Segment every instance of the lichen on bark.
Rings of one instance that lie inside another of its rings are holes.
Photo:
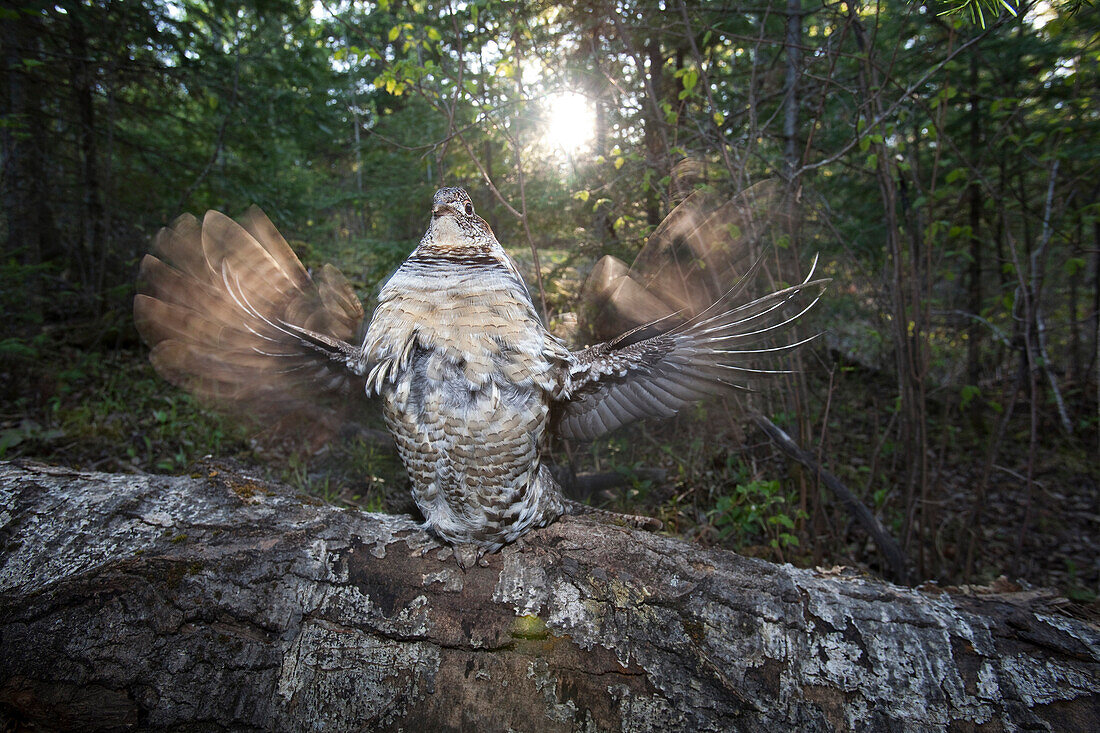
[[[8,463],[0,466],[0,712],[18,723],[100,728],[213,726],[239,730],[387,729],[572,730],[820,730],[1097,729],[1100,725],[1100,634],[1086,623],[1025,608],[1009,599],[928,594],[857,575],[804,570],[697,547],[674,538],[568,517],[462,572],[450,549],[429,536],[410,518],[371,514],[303,501],[290,490],[209,465],[194,477],[120,476]]]

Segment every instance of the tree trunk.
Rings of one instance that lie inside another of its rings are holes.
[[[971,317],[967,326],[967,384],[977,386],[981,380],[981,341],[983,334],[983,325],[978,319],[982,314],[984,298],[983,283],[983,250],[985,242],[981,234],[981,215],[983,203],[980,184],[976,180],[970,182],[967,193],[970,231],[968,277],[968,307]],[[980,160],[982,139],[981,102],[979,95],[978,49],[974,47],[970,54],[969,149],[972,160]],[[972,400],[971,416],[979,423],[983,400]]]
[[[43,112],[40,87],[44,80],[33,71],[37,65],[44,64],[40,38],[42,32],[40,19],[28,10],[3,19],[0,24],[0,117],[5,122],[0,128],[0,201],[3,207],[3,221],[0,225],[3,259],[27,266],[22,283],[4,284],[13,288],[21,287],[25,298],[22,320],[33,322],[40,319],[42,304],[49,290],[38,267],[45,263],[62,258],[62,252],[51,204],[53,200],[49,160],[50,125]]]
[[[784,177],[788,184],[789,194],[797,191],[796,173],[800,166],[797,136],[800,101],[798,85],[802,42],[802,19],[801,0],[787,0],[787,19],[784,52],[786,60],[786,73],[784,87],[784,119],[783,126],[784,148]]]
[[[568,517],[462,572],[450,548],[429,537],[412,519],[337,508],[219,466],[203,465],[192,478],[96,474],[42,466],[0,463],[0,714],[6,730],[35,725],[51,729],[326,730],[854,730],[1099,729],[1100,725],[1100,634],[1092,626],[1047,612],[1032,613],[1017,595],[927,594],[846,572],[801,570],[695,546],[673,538]]]
[[[662,221],[659,193],[657,189],[658,182],[665,168],[665,151],[659,130],[663,124],[661,109],[663,98],[663,73],[664,57],[661,47],[660,34],[656,29],[646,43],[646,52],[649,64],[648,66],[650,103],[645,107],[643,140],[646,153],[646,165],[651,171],[651,183],[645,193],[645,205],[647,224],[654,228]]]
[[[97,73],[88,45],[88,37],[82,21],[77,14],[70,14],[69,40],[70,62],[70,83],[77,124],[77,142],[81,163],[80,179],[83,199],[80,214],[82,246],[78,248],[84,279],[83,285],[99,299],[103,295],[94,288],[100,280],[99,266],[105,262],[103,249],[104,243],[102,194],[99,173],[98,135],[93,91],[97,81]]]

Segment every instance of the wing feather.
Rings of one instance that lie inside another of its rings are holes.
[[[806,313],[819,299],[827,281],[813,279],[816,262],[803,282],[734,307],[725,298],[686,321],[640,341],[631,341],[631,333],[649,331],[657,322],[645,324],[613,340],[575,353],[567,398],[556,404],[556,433],[568,439],[588,440],[635,420],[671,416],[688,405],[711,394],[747,388],[747,383],[760,376],[781,373],[787,370],[765,368],[760,361],[783,354],[810,341],[815,337],[776,346],[760,345]],[[757,271],[755,265],[730,293],[744,293],[746,279]]]
[[[358,401],[366,402],[364,368],[360,349],[352,344],[363,327],[364,311],[348,281],[337,269],[327,264],[313,279],[268,218],[253,206],[239,223],[215,211],[208,212],[201,222],[185,214],[156,236],[152,253],[143,259],[134,309],[136,327],[152,349],[150,358],[156,370],[170,382],[189,390],[212,407],[262,420],[302,424],[325,420]]]

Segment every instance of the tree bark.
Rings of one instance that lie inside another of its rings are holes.
[[[697,547],[672,538],[567,517],[463,572],[449,549],[406,518],[341,509],[214,465],[202,465],[193,477],[112,475],[0,462],[0,710],[10,729],[335,730],[857,730],[1098,729],[1100,725],[1100,632],[1085,623],[1025,607],[1013,596],[931,595],[845,572],[802,570]]]

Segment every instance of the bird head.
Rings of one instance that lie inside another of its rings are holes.
[[[484,250],[497,242],[487,222],[475,213],[473,203],[465,190],[457,187],[446,187],[438,190],[433,197],[431,221],[420,245],[446,250]]]

